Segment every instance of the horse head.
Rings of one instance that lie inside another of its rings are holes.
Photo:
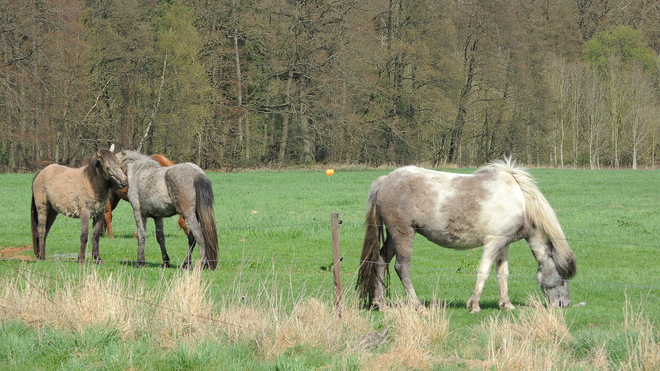
[[[110,150],[102,149],[95,153],[96,159],[102,170],[102,174],[103,178],[110,181],[112,185],[112,189],[115,191],[124,188],[128,185],[128,179],[126,175],[122,170],[120,166],[119,161],[113,152],[114,152],[114,145],[111,145]]]
[[[541,288],[547,296],[549,304],[553,307],[567,307],[570,303],[570,299],[568,281],[567,282],[568,277],[563,277],[559,270],[557,268],[553,259],[550,258],[539,264],[537,275],[537,281]]]

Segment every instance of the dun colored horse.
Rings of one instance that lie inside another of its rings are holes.
[[[145,227],[147,218],[153,218],[156,226],[156,237],[161,249],[163,260],[163,266],[168,267],[170,260],[166,250],[163,226],[163,218],[178,214],[182,216],[190,230],[188,252],[182,268],[191,267],[192,253],[195,243],[199,244],[200,256],[200,263],[203,267],[216,268],[218,242],[213,205],[214,198],[211,182],[202,169],[191,163],[178,164],[168,167],[162,167],[155,161],[147,156],[135,151],[123,151],[117,155],[129,181],[128,199],[132,206],[138,231],[138,256],[136,267],[145,264]]]
[[[523,169],[515,167],[511,159],[505,162],[496,161],[471,174],[458,174],[434,171],[411,166],[398,169],[372,183],[367,202],[366,231],[358,277],[358,287],[361,298],[370,306],[385,308],[383,283],[384,275],[392,258],[396,255],[395,269],[406,291],[409,301],[424,311],[423,305],[417,297],[410,278],[410,267],[414,235],[419,233],[440,246],[456,249],[468,249],[484,246],[474,291],[466,304],[473,314],[481,310],[479,303],[485,283],[495,262],[500,290],[499,307],[506,309],[515,309],[508,296],[508,245],[523,238],[527,241],[538,264],[537,281],[553,307],[566,306],[570,303],[567,279],[576,274],[574,254],[568,245],[555,213],[536,185],[530,174]],[[380,246],[384,236],[384,245]]]
[[[105,220],[106,232],[107,237],[114,238],[114,235],[112,227],[112,213],[117,206],[120,200],[128,201],[128,187],[121,189],[116,192],[113,191],[106,206],[104,216]],[[171,166],[176,164],[162,154],[151,155],[151,158],[159,163],[163,167]],[[179,225],[187,236],[189,235],[189,230],[184,220],[180,215],[178,222]],[[135,236],[137,239],[137,232],[135,232]]]
[[[92,255],[98,265],[103,263],[99,253],[99,239],[103,232],[103,210],[110,196],[111,189],[117,190],[124,187],[128,184],[128,179],[121,169],[114,153],[114,144],[109,150],[101,149],[87,159],[85,165],[76,169],[54,164],[47,166],[35,176],[32,186],[31,224],[34,252],[38,259],[45,260],[45,241],[50,229],[59,213],[69,217],[81,219],[80,251],[78,259],[79,263],[85,263],[85,253],[89,231],[89,220],[93,218]]]

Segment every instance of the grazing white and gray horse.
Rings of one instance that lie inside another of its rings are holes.
[[[170,260],[166,250],[163,226],[163,218],[178,214],[182,216],[190,230],[187,256],[181,268],[190,268],[195,242],[199,244],[201,266],[213,269],[217,268],[217,256],[218,242],[213,205],[214,199],[211,182],[202,169],[191,163],[182,163],[164,168],[150,157],[135,151],[122,151],[117,156],[128,178],[129,187],[128,199],[132,206],[138,233],[138,256],[136,267],[145,264],[145,230],[147,218],[153,218],[156,226],[156,237],[161,249],[164,267],[169,267]]]
[[[553,307],[567,307],[570,302],[567,280],[576,274],[574,254],[568,245],[555,213],[526,170],[514,167],[514,161],[494,161],[472,174],[459,174],[434,171],[411,166],[400,168],[386,176],[382,176],[372,183],[367,202],[366,230],[357,285],[361,299],[371,307],[386,308],[384,297],[384,275],[392,258],[396,255],[395,269],[406,291],[409,301],[424,311],[423,304],[419,301],[410,279],[410,265],[415,232],[441,246],[454,249],[468,249],[484,246],[475,288],[466,305],[474,313],[481,312],[479,302],[486,281],[495,262],[500,291],[499,306],[504,309],[515,309],[508,296],[508,247],[511,242],[526,239],[538,264],[537,281]]]

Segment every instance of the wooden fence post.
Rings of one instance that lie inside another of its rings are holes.
[[[340,308],[341,296],[340,268],[340,260],[341,262],[339,247],[339,236],[338,225],[339,227],[338,213],[333,211],[331,215],[332,225],[332,233],[333,255],[333,269],[335,292],[335,309],[338,315],[341,316]]]

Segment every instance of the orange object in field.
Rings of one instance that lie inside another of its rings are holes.
[[[333,170],[335,169],[330,169],[326,170],[326,175],[331,176],[333,175],[335,171]]]

